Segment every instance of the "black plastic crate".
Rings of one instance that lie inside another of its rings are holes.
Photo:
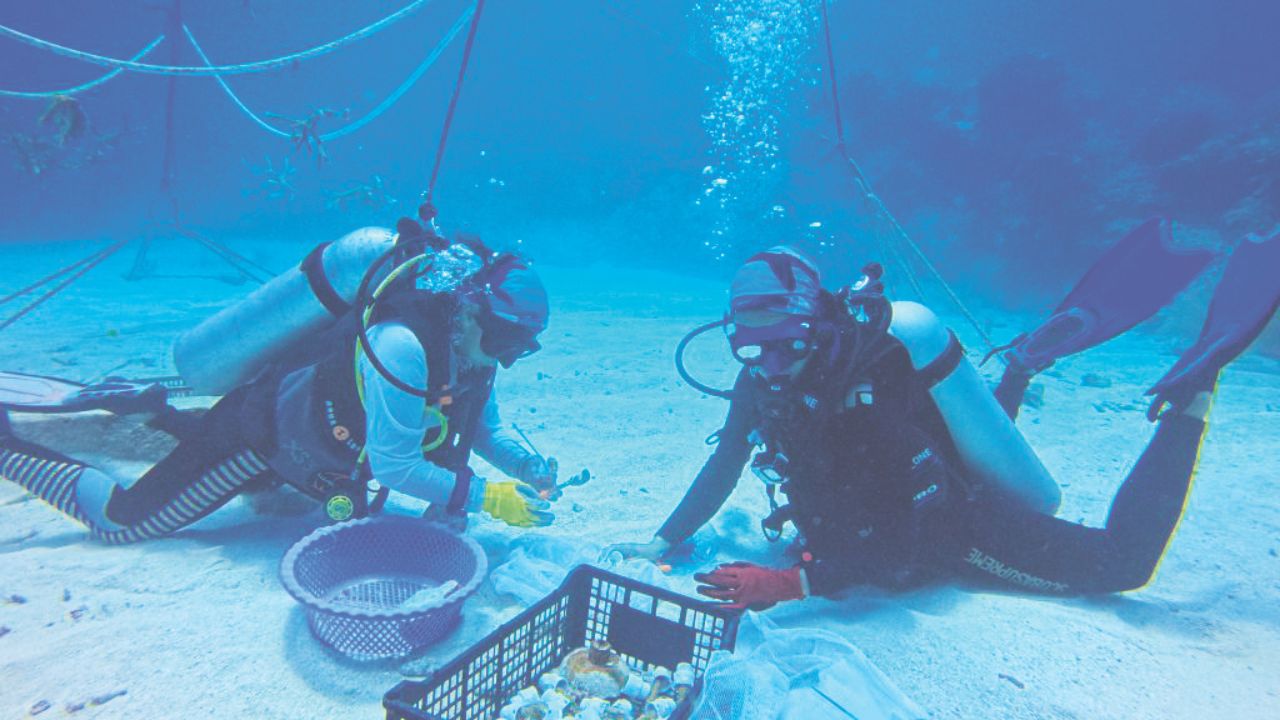
[[[534,684],[541,674],[558,666],[565,655],[592,640],[606,639],[631,667],[642,671],[658,665],[673,669],[680,661],[692,664],[700,681],[713,650],[732,650],[740,614],[711,603],[699,601],[585,564],[573,570],[559,588],[467,650],[423,682],[402,681],[383,697],[387,720],[489,720],[496,718],[501,707],[521,689]],[[672,720],[687,718],[698,686],[672,714]]]

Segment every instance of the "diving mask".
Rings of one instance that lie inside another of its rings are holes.
[[[757,374],[768,378],[787,374],[793,366],[807,358],[814,351],[813,326],[808,317],[788,315],[778,322],[763,326],[741,325],[730,320],[726,322],[725,329],[734,357]]]
[[[480,341],[481,350],[490,357],[497,359],[504,368],[509,368],[518,360],[537,352],[542,347],[536,338],[537,333],[535,329],[503,318],[490,311],[483,310],[478,314],[477,321],[482,333]]]

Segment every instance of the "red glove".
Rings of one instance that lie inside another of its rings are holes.
[[[698,582],[707,584],[696,587],[698,593],[717,600],[727,601],[726,607],[737,609],[748,608],[754,610],[765,610],[780,601],[802,599],[806,594],[799,566],[783,570],[767,568],[749,562],[734,562],[718,566],[713,572],[695,574],[694,579]]]

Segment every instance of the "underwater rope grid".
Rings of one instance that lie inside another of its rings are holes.
[[[275,135],[286,138],[290,138],[290,133],[274,127],[269,124],[245,105],[230,87],[220,74],[213,76],[228,96],[239,108],[245,114],[253,121],[265,130]],[[183,23],[182,28],[189,42],[203,63],[210,68],[215,67],[195,38],[188,26]]]
[[[339,39],[303,51],[272,59],[227,66],[208,67],[194,66],[170,66],[141,63],[130,60],[121,60],[74,49],[35,37],[4,25],[0,25],[0,34],[60,55],[99,65],[150,74],[200,76],[243,74],[268,71],[328,53],[346,45],[373,35],[427,5],[432,0],[416,0],[400,10],[372,24]]]
[[[367,114],[343,127],[333,131],[319,135],[319,139],[324,142],[353,133],[374,120],[401,99],[406,92],[420,79],[452,42],[472,15],[476,4],[472,3],[462,14],[442,39],[412,73],[387,97]],[[245,104],[220,75],[213,75],[214,78],[237,107],[256,124],[273,135],[285,138],[291,137],[291,133],[272,126]],[[184,24],[183,29],[194,50],[208,67],[214,67],[188,27]]]
[[[37,92],[12,91],[0,89],[0,96],[19,97],[38,99],[50,98],[62,95],[72,95],[87,91],[112,79],[124,71],[124,68],[117,68],[94,80],[74,87],[60,90]],[[166,38],[163,34],[156,38],[142,50],[129,59],[132,62],[139,60],[148,54]]]

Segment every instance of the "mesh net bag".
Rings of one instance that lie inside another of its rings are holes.
[[[713,653],[712,659],[703,677],[702,689],[690,716],[691,720],[777,720],[780,709],[784,706],[788,692],[788,680],[781,671],[764,663],[736,656],[726,652]]]
[[[464,601],[476,590],[488,570],[482,548],[472,539],[455,533],[444,526],[405,516],[378,516],[320,528],[296,543],[285,555],[281,564],[281,579],[287,591],[304,606],[311,631],[325,645],[355,660],[373,660],[403,657],[441,640],[459,624]]]
[[[814,628],[782,628],[757,613],[745,613],[740,627],[736,654],[714,652],[703,678],[703,689],[691,715],[691,720],[810,720],[814,718],[857,718],[861,720],[920,720],[928,715],[905,695],[857,647],[834,633]]]

